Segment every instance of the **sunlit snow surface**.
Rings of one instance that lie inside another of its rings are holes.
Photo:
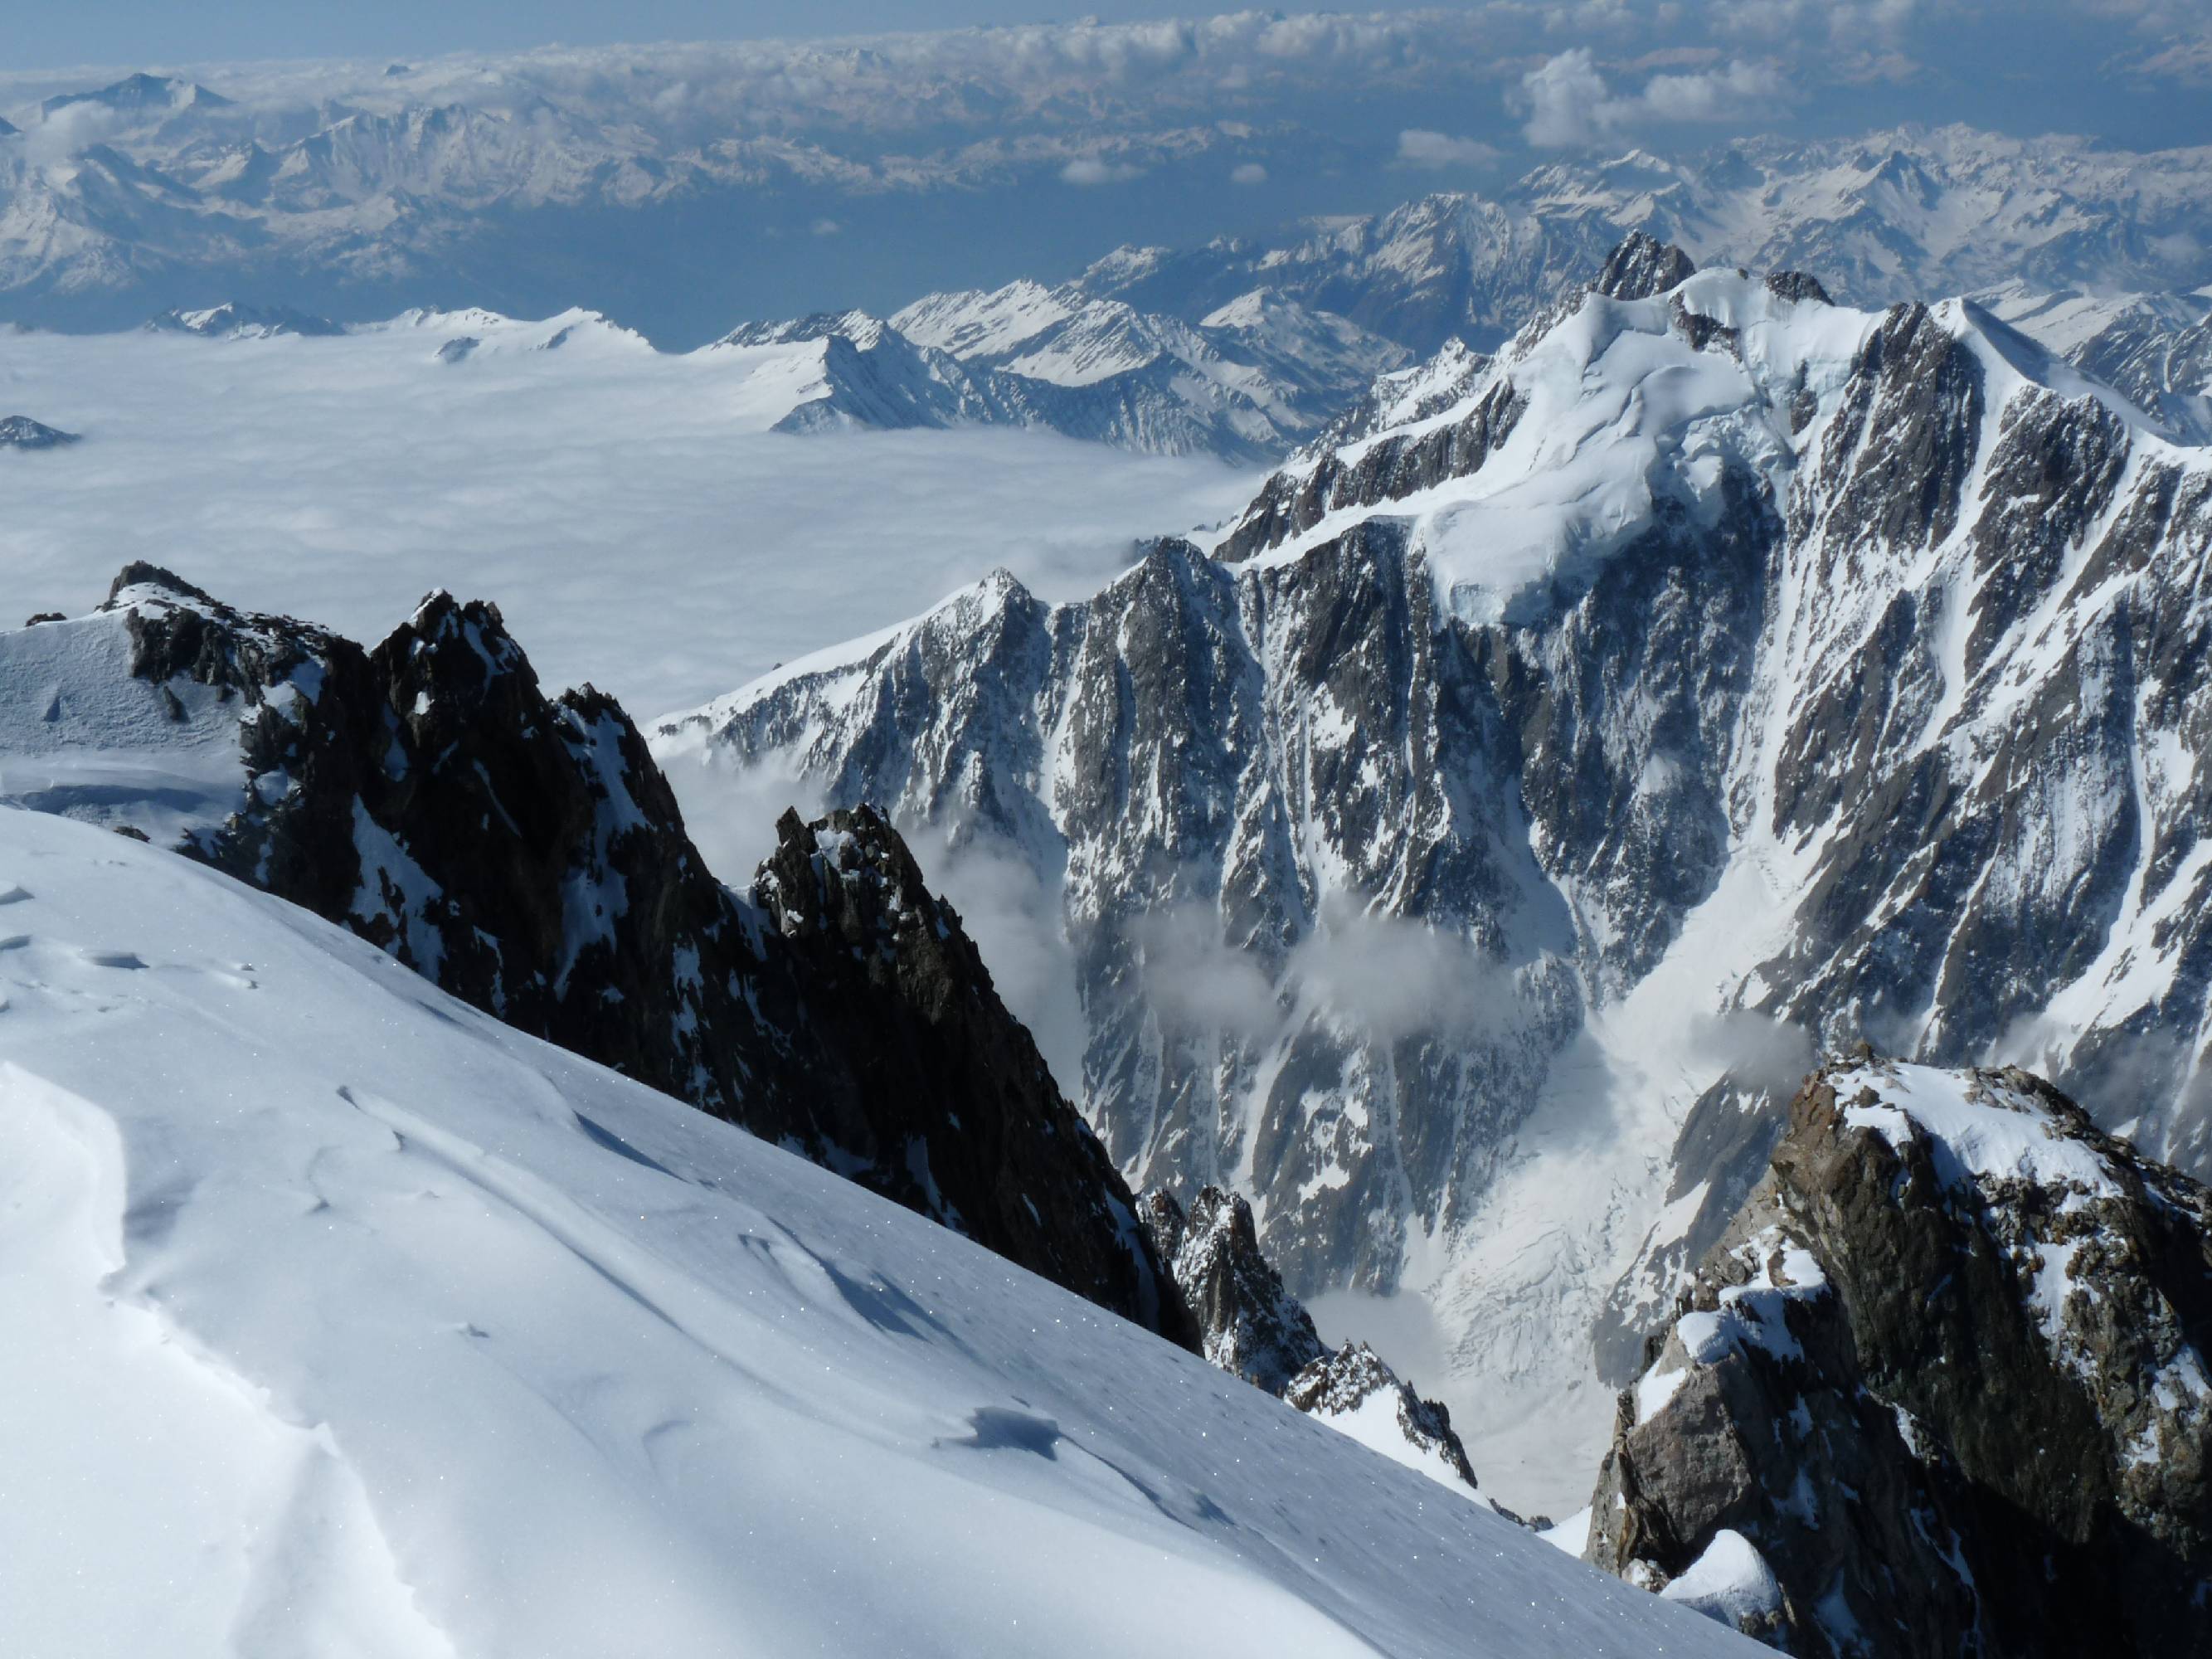
[[[904,618],[1000,565],[1049,598],[1085,596],[1129,562],[1133,538],[1214,523],[1244,505],[1260,476],[1206,459],[1148,457],[1041,433],[983,428],[787,434],[768,430],[818,387],[818,353],[807,347],[657,354],[639,337],[580,312],[530,324],[465,312],[412,316],[343,337],[219,340],[139,332],[94,337],[0,333],[0,416],[21,412],[84,436],[67,450],[0,456],[0,555],[13,626],[34,610],[81,613],[127,559],[151,559],[240,606],[299,615],[373,643],[432,586],[497,601],[542,675],[556,685],[590,679],[642,717],[707,699],[798,654]],[[453,362],[438,354],[464,339],[479,343]]]
[[[180,859],[72,821],[0,808],[0,1539],[8,1651],[40,1659],[118,1654],[578,1655],[1393,1653],[1577,1656],[1751,1651],[1718,1627],[1601,1576],[1500,1518],[960,1239],[748,1136],[473,1013],[353,937]]]

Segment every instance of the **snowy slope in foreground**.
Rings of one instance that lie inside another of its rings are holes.
[[[0,1595],[16,1654],[691,1655],[761,1653],[1464,1652],[1472,1628],[1497,1656],[1742,1651],[1728,1632],[1601,1577],[1486,1511],[978,1249],[767,1145],[476,1015],[350,936],[179,860],[82,824],[8,809],[0,817],[0,1305],[11,1355],[0,1387]]]

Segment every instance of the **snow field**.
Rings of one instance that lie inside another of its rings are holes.
[[[353,1653],[364,1655],[1093,1654],[1187,1644],[1224,1652],[1449,1654],[1547,1656],[1745,1651],[1730,1634],[1595,1573],[1481,1508],[961,1240],[749,1136],[473,1013],[349,935],[180,859],[71,821],[0,809],[7,948],[0,951],[0,1306],[25,1340],[0,1379],[0,1601],[25,1655]]]

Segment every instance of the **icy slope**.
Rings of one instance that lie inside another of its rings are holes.
[[[68,820],[0,811],[1,1314],[13,1334],[0,1384],[0,1592],[15,1650],[44,1659],[106,1653],[476,1655],[1125,1652],[1194,1645],[1224,1651],[1446,1653],[1547,1656],[1745,1651],[1717,1626],[1601,1578],[1480,1508],[942,1231],[735,1130],[474,1014],[350,936],[182,860]]]

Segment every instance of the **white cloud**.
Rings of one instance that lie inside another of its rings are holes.
[[[1780,1099],[1788,1099],[1816,1062],[1816,1049],[1813,1036],[1802,1028],[1748,1010],[1728,1012],[1695,1014],[1689,1022],[1690,1040],[1711,1060],[1726,1067],[1746,1088],[1766,1090]]]
[[[1408,1036],[1450,1032],[1461,1036],[1493,1035],[1516,1023],[1522,992],[1513,974],[1462,935],[1422,922],[1366,910],[1347,895],[1332,895],[1322,906],[1318,926],[1290,955],[1285,978],[1306,1008],[1322,1011],[1331,1023],[1370,1041],[1390,1043]]]
[[[1435,1032],[1489,1033],[1507,1024],[1522,994],[1512,975],[1461,936],[1416,921],[1368,912],[1347,896],[1334,896],[1325,902],[1316,928],[1289,951],[1273,979],[1254,954],[1224,939],[1220,916],[1207,906],[1191,904],[1150,912],[1135,921],[1130,935],[1139,951],[1146,1000],[1174,1036],[1216,1033],[1250,1044],[1273,1042],[1296,1024],[1315,1018],[1361,1040],[1383,1042]]]
[[[1265,183],[1268,177],[1267,169],[1258,162],[1246,162],[1234,167],[1230,175],[1231,183],[1243,186],[1254,186]]]
[[[1654,124],[1720,122],[1747,119],[1774,110],[1788,100],[1790,89],[1787,79],[1772,64],[1735,59],[1709,70],[1654,74],[1634,95],[1615,96],[1588,48],[1578,47],[1557,54],[1522,78],[1519,100],[1527,115],[1522,131],[1530,144],[1547,148],[1578,148],[1602,143],[1623,132]]]
[[[1255,474],[1204,459],[1148,457],[1046,434],[985,428],[790,435],[759,430],[736,365],[631,349],[486,352],[459,374],[432,356],[447,331],[409,330],[291,343],[312,351],[167,350],[158,336],[30,334],[6,341],[7,405],[87,436],[68,471],[10,495],[0,526],[0,567],[21,611],[82,611],[128,558],[152,559],[234,603],[301,615],[374,641],[435,586],[497,600],[549,686],[592,679],[642,720],[720,695],[793,656],[912,617],[1001,563],[1048,600],[1087,597],[1127,566],[1133,537],[1219,520],[1251,496]],[[740,857],[713,867],[744,880],[752,866]],[[230,392],[210,404],[209,380],[218,374]]]
[[[825,216],[816,219],[811,226],[811,234],[818,237],[833,236],[841,234],[843,227],[837,220]]]
[[[1529,143],[1540,147],[1578,147],[1595,143],[1605,134],[1604,112],[1609,103],[1609,89],[1587,48],[1577,47],[1558,54],[1523,76],[1520,88],[1528,116],[1522,131]]]
[[[1407,129],[1399,133],[1397,159],[1403,165],[1432,167],[1474,167],[1496,160],[1498,153],[1493,146],[1471,137],[1457,137],[1426,129]]]
[[[1755,114],[1781,103],[1789,91],[1783,77],[1773,67],[1736,60],[1716,70],[1692,73],[1656,75],[1647,83],[1640,100],[1643,112],[1660,121],[1710,121],[1735,119]]]
[[[1261,1041],[1278,1029],[1284,1017],[1279,994],[1255,955],[1224,941],[1218,916],[1205,906],[1191,904],[1148,912],[1137,919],[1130,933],[1137,949],[1147,1000],[1175,1036],[1223,1032],[1246,1041]]]
[[[59,164],[117,135],[125,124],[118,112],[95,103],[88,102],[67,106],[23,130],[21,139],[24,161],[33,167]]]
[[[1069,161],[1060,171],[1059,177],[1067,184],[1086,187],[1132,180],[1143,175],[1145,168],[1125,163],[1110,163],[1093,155]]]

